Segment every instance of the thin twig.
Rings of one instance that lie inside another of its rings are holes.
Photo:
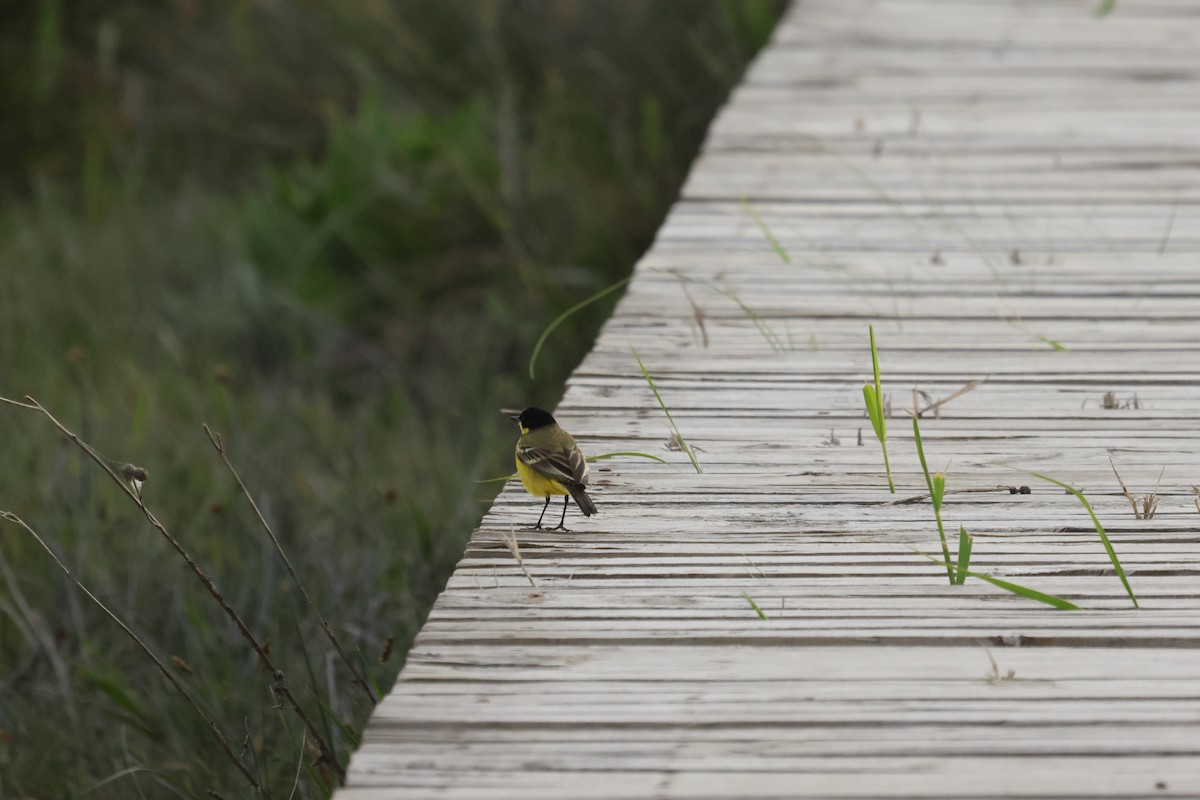
[[[234,624],[257,655],[262,665],[273,681],[272,690],[289,704],[308,730],[320,749],[322,756],[333,768],[340,777],[344,777],[344,772],[331,747],[320,734],[317,728],[286,685],[282,671],[277,668],[266,651],[233,608],[228,603],[212,581],[201,569],[179,542],[154,515],[144,503],[139,492],[135,492],[110,466],[111,462],[61,423],[46,409],[32,397],[26,395],[24,404],[6,399],[6,402],[40,412],[65,436],[73,442],[107,473],[118,486],[139,508],[147,520],[185,561],[189,568]]]
[[[267,534],[312,613],[319,623],[323,631],[349,669],[354,678],[354,682],[365,692],[373,704],[377,702],[377,698],[356,666],[343,649],[327,621],[323,617],[301,581],[278,539],[231,462],[223,446],[222,437],[211,430],[208,425],[204,423],[203,428],[215,450],[250,504],[262,528]]]
[[[973,390],[990,378],[990,374],[984,378],[971,381],[950,395],[946,397],[931,403],[916,411],[916,415],[920,417],[931,411],[935,411],[942,406],[959,397]]]
[[[950,489],[945,490],[944,494],[1008,492],[1010,494],[1029,494],[1028,487],[1020,487],[1009,485],[999,485],[991,487],[981,487]],[[919,503],[932,498],[929,493],[891,501],[883,505],[903,505]]]
[[[58,557],[38,533],[17,515],[7,511],[0,511],[0,518],[24,529],[42,548],[56,564],[69,580],[125,632],[128,637],[153,661],[161,673],[204,721],[207,725],[212,736],[249,783],[262,795],[263,790],[256,778],[235,754],[216,722],[204,712],[198,703],[153,651],[112,611],[85,586]]]
[[[1113,459],[1109,457],[1110,465],[1122,490],[1123,495],[1130,504],[1136,519],[1141,519],[1141,514],[1138,507],[1136,499],[1129,491],[1127,487],[1116,468]]]

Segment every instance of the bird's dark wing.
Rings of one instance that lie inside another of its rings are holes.
[[[564,484],[586,485],[589,474],[589,467],[579,448],[573,445],[565,448],[547,448],[518,444],[517,456],[524,464],[545,475]]]

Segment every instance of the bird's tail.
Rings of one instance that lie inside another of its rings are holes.
[[[594,503],[581,485],[573,484],[566,487],[582,513],[586,516],[590,516],[598,512]]]

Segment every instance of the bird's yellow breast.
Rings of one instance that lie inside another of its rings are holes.
[[[565,487],[559,482],[539,472],[522,462],[520,458],[515,459],[518,474],[524,487],[530,495],[541,497],[548,497],[552,495],[564,495],[568,493]]]

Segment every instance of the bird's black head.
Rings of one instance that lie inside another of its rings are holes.
[[[535,407],[528,407],[517,416],[511,417],[519,424],[523,431],[533,430],[550,425],[555,424],[555,420],[550,413],[542,409]]]

